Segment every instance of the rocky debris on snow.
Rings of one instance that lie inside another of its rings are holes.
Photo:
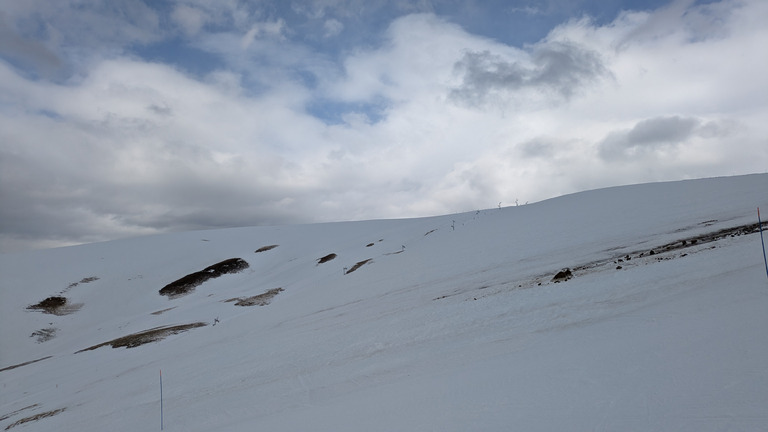
[[[86,277],[82,279],[78,282],[74,282],[68,285],[67,289],[65,290],[68,290],[77,286],[81,284],[89,283],[100,279],[101,278],[94,276],[90,276],[92,277]]]
[[[210,279],[216,278],[222,275],[232,273],[236,273],[248,268],[249,264],[244,260],[240,258],[231,258],[208,267],[202,270],[183,277],[167,285],[159,290],[159,294],[168,296],[170,298],[175,298],[187,294],[196,287]]]
[[[610,262],[620,265],[619,267],[629,266],[632,259],[640,259],[652,256],[654,261],[666,261],[687,256],[687,253],[674,254],[682,250],[690,250],[690,248],[699,247],[728,238],[732,238],[760,232],[760,226],[756,223],[722,229],[686,238],[681,238],[676,240],[653,248],[642,252],[638,251],[604,260],[596,261],[574,267],[574,271],[584,272],[596,269]],[[709,226],[718,221],[713,220],[698,224],[700,225]],[[714,248],[717,246],[713,245],[708,248]],[[640,261],[643,262],[647,264],[647,261]]]
[[[241,297],[225,300],[225,302],[235,302],[235,306],[264,306],[269,304],[274,297],[284,290],[283,288],[275,288],[258,295],[249,297]]]
[[[40,343],[45,342],[54,338],[56,333],[57,329],[52,327],[41,329],[36,331],[31,334],[30,337],[35,337],[37,342]]]
[[[606,259],[594,261],[578,265],[572,269],[566,268],[556,274],[550,281],[554,283],[564,282],[574,277],[574,272],[581,274],[593,272],[610,265],[616,270],[624,270],[634,266],[686,257],[689,253],[675,253],[681,250],[690,250],[695,247],[703,248],[707,243],[715,243],[721,240],[761,232],[758,223],[753,223],[719,230],[685,238],[680,238],[676,240],[649,250],[624,253]],[[519,288],[538,286],[543,286],[547,282],[541,282],[549,276],[545,273],[523,283],[515,282],[505,282],[497,285],[504,286],[511,284]],[[462,290],[437,297],[432,300],[440,300],[480,289],[477,288],[466,290]],[[718,221],[712,220],[699,225],[709,226]],[[610,249],[610,250],[627,249],[623,246]],[[706,249],[712,249],[718,246],[712,245]]]
[[[268,251],[273,249],[279,246],[280,245],[267,245],[269,246],[264,246],[256,250],[255,253],[259,253]]]
[[[681,249],[700,244],[714,242],[728,237],[732,238],[755,233],[760,232],[760,227],[758,223],[751,223],[753,224],[748,224],[719,230],[675,241],[662,246],[659,249],[666,251]]]
[[[565,268],[559,272],[553,277],[551,281],[555,283],[563,282],[569,280],[573,278],[573,274],[569,268]]]
[[[166,326],[158,327],[118,338],[77,351],[76,353],[92,350],[105,346],[110,345],[114,348],[122,347],[133,348],[147,343],[159,341],[164,339],[168,336],[184,332],[194,328],[205,326],[208,324],[201,322],[172,326]]]

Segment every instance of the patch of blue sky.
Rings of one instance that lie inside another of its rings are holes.
[[[219,56],[211,52],[202,50],[188,44],[179,39],[167,39],[155,43],[144,45],[136,45],[132,48],[132,52],[147,61],[168,64],[188,74],[198,77],[202,77],[216,70],[221,69],[224,65],[223,59]]]
[[[45,109],[42,109],[34,111],[34,114],[43,116],[56,121],[60,121],[64,120],[64,117],[58,113],[57,112]]]
[[[309,71],[300,69],[293,72],[296,78],[302,85],[304,87],[311,90],[316,89],[319,83],[318,77],[313,73]]]
[[[435,13],[460,26],[469,33],[487,37],[508,45],[520,47],[536,43],[546,37],[553,28],[574,19],[588,17],[599,25],[610,23],[624,10],[652,10],[669,4],[669,0],[605,0],[597,2],[587,1],[518,1],[512,2],[500,0],[494,0],[487,3],[481,8],[473,7],[468,2],[463,8],[453,4],[435,7]]]
[[[378,98],[373,101],[365,102],[354,102],[338,101],[326,99],[319,99],[309,103],[306,107],[306,111],[311,115],[329,125],[335,125],[349,123],[351,118],[359,118],[363,117],[367,123],[374,124],[379,122],[385,119],[389,108],[390,104],[385,98]]]

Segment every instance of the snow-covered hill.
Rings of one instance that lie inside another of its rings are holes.
[[[0,256],[0,428],[15,431],[147,431],[161,428],[160,371],[163,379],[163,427],[170,431],[675,431],[768,431],[768,289],[755,208],[768,208],[768,174],[620,187],[575,194],[530,205],[427,218],[188,232]],[[564,269],[562,282],[552,279]]]

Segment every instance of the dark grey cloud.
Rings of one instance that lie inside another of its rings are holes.
[[[626,135],[629,146],[646,145],[655,145],[661,143],[678,142],[683,141],[689,137],[697,126],[702,122],[698,119],[687,117],[671,116],[673,117],[659,117],[642,121],[636,124],[634,128]]]
[[[0,232],[1,252],[11,251],[16,243],[30,245],[41,239],[47,240],[40,247],[90,242],[161,232],[243,226],[295,223],[306,220],[280,205],[280,200],[297,192],[289,188],[261,185],[257,176],[218,171],[213,179],[205,177],[204,171],[217,171],[210,163],[193,166],[187,162],[188,156],[174,156],[164,162],[155,160],[151,169],[157,177],[154,181],[145,181],[108,174],[110,170],[118,171],[106,155],[88,154],[83,149],[70,145],[70,149],[81,163],[81,167],[37,159],[33,156],[0,151]]]
[[[557,143],[554,139],[543,137],[537,137],[522,143],[518,147],[521,153],[524,158],[546,158],[554,155]]]
[[[463,58],[456,63],[454,69],[463,74],[461,85],[450,92],[450,98],[472,105],[481,105],[494,95],[506,95],[524,88],[529,88],[569,99],[586,84],[608,73],[597,52],[573,44],[558,42],[553,42],[537,46],[530,56],[530,61],[510,60],[489,51],[471,51],[464,54]]]
[[[37,41],[24,38],[9,23],[4,13],[0,13],[0,57],[5,57],[19,63],[24,67],[34,69],[38,74],[46,76],[52,74],[61,64],[60,58],[43,44]]]
[[[641,155],[660,148],[672,148],[686,141],[698,131],[702,126],[701,120],[691,117],[670,116],[652,118],[638,122],[634,127],[628,130],[616,131],[609,134],[599,145],[600,156],[604,159],[618,159]],[[702,132],[710,131],[715,126],[709,124]]]
[[[64,0],[52,2],[41,0],[30,0],[23,2],[6,2],[0,15],[0,56],[10,59],[14,65],[26,71],[33,70],[38,75],[48,78],[60,78],[81,72],[81,67],[91,59],[118,55],[129,49],[132,44],[144,44],[158,39],[165,30],[161,28],[161,15],[146,2],[133,0],[93,1]]]

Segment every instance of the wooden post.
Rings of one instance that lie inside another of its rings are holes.
[[[160,403],[161,423],[161,430],[163,430],[163,395],[162,376],[162,372],[160,369]]]
[[[763,251],[764,259],[766,270],[766,274],[768,277],[768,258],[766,258],[766,253],[765,246],[762,229],[762,224],[760,216],[759,207],[757,208],[758,216],[759,226],[761,241]]]

